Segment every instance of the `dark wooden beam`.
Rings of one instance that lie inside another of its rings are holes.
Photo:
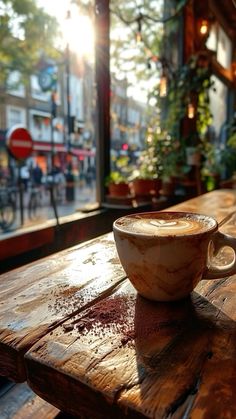
[[[95,53],[96,59],[96,77],[97,99],[97,196],[98,202],[104,202],[105,198],[105,179],[110,171],[110,42],[109,35],[110,25],[109,0],[95,0],[95,17],[96,39],[96,49]]]

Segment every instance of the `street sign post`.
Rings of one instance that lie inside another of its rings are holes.
[[[7,140],[6,142],[8,149],[15,159],[20,160],[25,159],[31,155],[33,150],[33,141],[30,133],[26,128],[19,126],[15,126],[7,132]]]
[[[23,193],[20,172],[21,165],[20,161],[21,161],[27,158],[32,154],[33,148],[33,141],[30,132],[26,128],[19,126],[15,126],[7,132],[6,141],[7,146],[9,151],[14,158],[18,161],[18,171],[19,193],[20,215],[21,221],[21,225],[25,224],[24,223],[24,214]]]

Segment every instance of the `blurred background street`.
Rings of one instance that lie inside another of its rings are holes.
[[[55,213],[51,201],[49,188],[43,186],[35,190],[36,198],[36,204],[30,211],[30,201],[32,198],[32,191],[30,186],[27,191],[23,191],[23,210],[20,209],[20,202],[19,189],[15,194],[16,209],[15,212],[15,220],[11,227],[5,230],[0,229],[0,239],[6,237],[10,232],[44,223],[48,220],[56,220]],[[54,194],[57,214],[59,218],[65,216],[70,215],[88,207],[96,201],[96,197],[95,184],[88,185],[84,185],[82,186],[78,184],[73,185],[73,190],[66,190],[66,186],[60,185],[59,188],[54,187]]]

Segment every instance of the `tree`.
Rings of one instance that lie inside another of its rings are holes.
[[[26,80],[28,75],[35,71],[41,55],[52,57],[57,55],[53,47],[53,43],[58,33],[58,27],[56,19],[46,13],[42,8],[38,7],[35,0],[0,0],[0,84],[5,87],[6,81],[12,71],[16,70],[22,74],[22,78]]]

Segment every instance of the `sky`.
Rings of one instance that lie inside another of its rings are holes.
[[[41,7],[42,7],[49,13],[55,16],[60,20],[62,21],[65,17],[66,15],[66,11],[67,11],[70,4],[70,1],[66,0],[63,1],[61,0],[55,2],[55,0],[37,0],[37,4]]]
[[[87,18],[79,16],[77,7],[75,6],[71,16],[75,16],[74,24],[71,18],[70,25],[66,24],[66,17],[68,9],[74,6],[70,6],[70,0],[37,0],[38,5],[44,8],[46,12],[56,17],[61,25],[61,28],[63,32],[67,33],[66,37],[71,49],[79,54],[85,54],[88,58],[93,56],[94,49],[94,33],[92,25]],[[141,102],[146,102],[146,93],[150,88],[150,83],[144,82],[137,83],[137,81],[134,74],[130,73],[128,79],[135,85],[128,88],[128,95]]]

